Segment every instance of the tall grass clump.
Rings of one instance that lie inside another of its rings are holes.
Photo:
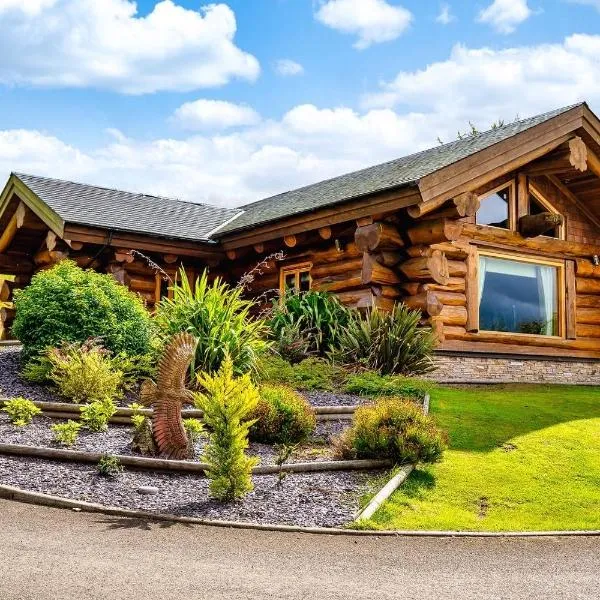
[[[259,393],[252,383],[249,374],[235,378],[233,361],[229,357],[225,357],[218,372],[213,375],[205,373],[198,376],[199,385],[206,392],[194,394],[196,407],[204,412],[204,421],[211,431],[202,459],[210,466],[206,473],[210,481],[210,493],[216,499],[223,501],[232,501],[242,498],[253,489],[251,473],[253,467],[258,463],[258,459],[246,456],[249,431],[255,421],[249,420],[259,401]]]
[[[214,373],[218,371],[226,355],[230,357],[234,373],[240,375],[254,370],[258,358],[269,346],[267,341],[268,329],[262,320],[253,318],[251,312],[255,305],[252,300],[245,300],[242,296],[243,288],[230,286],[217,278],[213,282],[209,282],[207,272],[203,273],[192,286],[185,272],[182,268],[177,281],[172,286],[172,298],[164,298],[158,306],[156,320],[164,335],[171,336],[181,332],[188,332],[198,339],[198,343],[192,369],[197,373]]]
[[[335,295],[325,292],[312,290],[304,293],[290,292],[273,301],[273,308],[269,322],[276,348],[279,354],[291,362],[297,362],[309,355],[324,356],[330,351],[338,346],[341,332],[350,319],[351,311],[342,304]]]
[[[432,355],[437,341],[430,328],[420,327],[421,313],[410,309],[401,304],[396,304],[391,313],[374,309],[364,314],[354,313],[345,327],[341,329],[338,340],[340,346],[332,353],[336,360],[347,366],[374,370],[383,375],[392,374],[413,375],[426,373],[434,369]]]

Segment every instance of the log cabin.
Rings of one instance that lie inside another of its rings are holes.
[[[440,364],[461,364],[496,378],[489,364],[502,364],[501,371],[507,377],[520,361],[534,361],[533,378],[544,379],[538,373],[584,373],[588,379],[600,382],[600,121],[584,102],[510,124],[378,165],[231,209],[15,173],[11,175],[0,197],[0,301],[9,302],[13,289],[26,285],[34,273],[68,257],[83,267],[105,271],[140,295],[150,308],[169,291],[166,279],[182,266],[192,278],[205,269],[234,283],[262,260],[263,264],[246,287],[256,297],[270,290],[326,290],[336,294],[344,304],[359,309],[390,309],[397,301],[419,310],[438,336]],[[9,304],[0,310],[0,334],[8,332],[13,315]],[[577,364],[557,370],[560,360]]]

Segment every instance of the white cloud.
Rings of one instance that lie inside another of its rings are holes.
[[[116,129],[107,130],[104,143],[85,151],[45,133],[33,131],[0,131],[0,180],[13,169],[219,204],[236,205],[434,146],[438,137],[448,141],[455,139],[458,130],[465,130],[470,120],[481,130],[500,118],[510,120],[518,114],[524,117],[587,99],[593,108],[600,108],[600,35],[573,35],[561,43],[499,50],[456,47],[447,60],[435,63],[420,71],[402,72],[392,81],[382,84],[381,89],[365,98],[362,111],[341,107],[318,107],[308,104],[293,107],[279,119],[263,120],[228,133],[185,135],[180,139],[131,140]]]
[[[276,61],[275,65],[275,69],[278,74],[282,76],[292,76],[301,75],[305,72],[303,66],[299,63],[289,59],[281,59]]]
[[[28,0],[0,0],[0,82],[5,84],[64,87],[96,87],[132,94],[150,93],[163,90],[189,91],[194,89],[224,85],[233,78],[257,79],[260,68],[256,58],[235,46],[236,21],[234,12],[225,4],[211,4],[198,10],[186,9],[170,0],[160,0],[146,16],[137,16],[137,5],[131,0]]]
[[[436,19],[437,22],[444,25],[447,25],[456,20],[456,18],[451,12],[451,6],[447,3],[442,3],[440,7],[440,11]]]
[[[257,124],[260,120],[260,116],[255,110],[248,106],[217,100],[201,99],[181,105],[175,112],[172,118],[174,122],[186,129],[192,130],[215,129],[222,129]]]
[[[358,49],[365,49],[373,44],[390,41],[399,37],[407,28],[412,20],[412,13],[401,6],[389,4],[386,0],[326,0],[325,2],[321,1],[315,16],[322,23],[343,33],[358,34],[358,39],[353,46]]]
[[[480,22],[489,24],[499,32],[505,34],[509,34],[515,31],[516,27],[529,18],[534,13],[528,6],[527,0],[494,0],[492,4],[480,12],[478,19]]]

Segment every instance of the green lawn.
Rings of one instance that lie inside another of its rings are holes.
[[[473,530],[567,530],[600,529],[600,388],[513,385],[462,389],[440,388],[432,394],[431,411],[440,426],[449,432],[450,447],[441,463],[418,468],[404,485],[376,515],[371,525],[384,529]]]

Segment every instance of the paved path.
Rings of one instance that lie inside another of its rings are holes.
[[[474,538],[439,539],[429,538],[364,538],[264,532],[150,523],[0,501],[0,598],[13,600],[162,599],[320,599],[460,599],[505,600],[530,599],[600,599],[600,538],[580,538],[494,539]]]

